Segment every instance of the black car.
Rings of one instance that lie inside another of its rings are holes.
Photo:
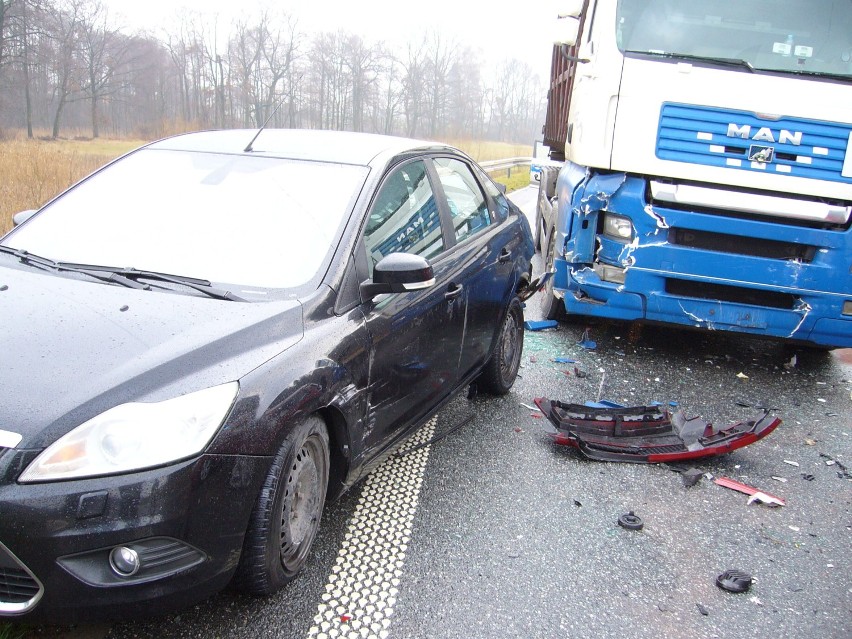
[[[299,573],[311,548],[325,503],[354,483],[462,388],[474,382],[485,392],[508,393],[518,372],[523,338],[522,300],[537,286],[531,280],[532,237],[527,220],[470,158],[449,146],[385,136],[320,131],[262,130],[232,130],[182,135],[147,145],[102,168],[33,214],[17,216],[18,226],[0,240],[0,597],[0,617],[62,621],[162,612],[200,600],[232,583],[248,593],[271,594]]]

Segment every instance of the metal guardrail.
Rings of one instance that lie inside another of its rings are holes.
[[[480,162],[479,165],[484,168],[486,172],[509,171],[510,174],[513,167],[529,165],[533,159],[529,157],[516,157],[514,158],[510,158]]]

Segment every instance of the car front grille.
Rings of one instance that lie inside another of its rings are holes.
[[[14,615],[23,613],[37,603],[43,594],[43,587],[30,571],[0,542],[0,614]]]

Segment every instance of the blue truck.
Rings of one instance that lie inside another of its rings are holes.
[[[544,315],[552,320],[568,314],[745,333],[776,338],[820,349],[852,346],[852,2],[848,0],[764,0],[733,3],[723,0],[577,0],[565,2],[553,55],[544,140],[559,167],[542,167],[535,230],[536,243],[553,275],[544,293]]]

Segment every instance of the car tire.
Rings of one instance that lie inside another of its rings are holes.
[[[329,440],[325,422],[317,416],[312,416],[301,423],[288,435],[273,460],[259,495],[246,532],[241,559],[233,581],[237,589],[250,594],[267,595],[275,592],[295,577],[303,568],[319,527],[328,485],[329,469]]]
[[[555,296],[553,288],[553,276],[546,283],[541,293],[542,298],[541,305],[541,312],[544,319],[562,321],[567,320],[567,313],[563,301]],[[548,237],[548,243],[547,250],[544,257],[544,273],[553,269],[555,257],[555,247],[556,233],[555,228],[551,228]]]
[[[478,380],[478,388],[487,393],[498,395],[504,395],[508,393],[514,384],[520,365],[524,336],[524,322],[523,309],[520,301],[517,297],[513,297],[501,324],[494,349]]]

